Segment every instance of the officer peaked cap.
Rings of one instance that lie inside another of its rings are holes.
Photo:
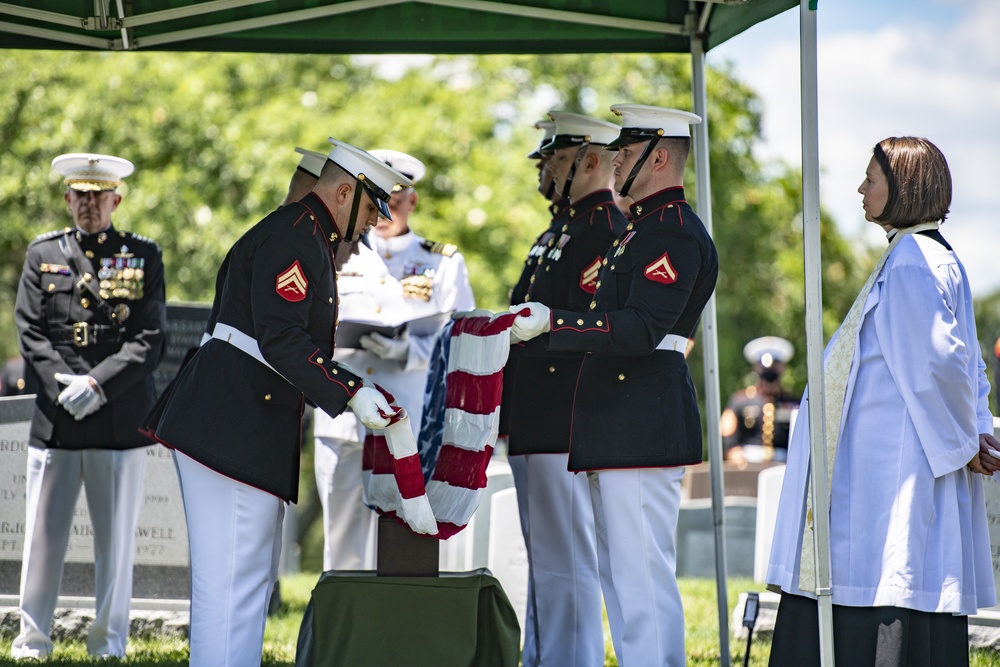
[[[404,175],[414,184],[420,181],[426,174],[426,166],[418,159],[410,155],[398,151],[387,149],[375,149],[370,151],[370,154],[383,161],[396,171]]]
[[[121,185],[122,180],[134,172],[134,164],[128,160],[108,155],[85,153],[63,154],[53,159],[52,167],[63,176],[65,185],[71,189],[79,191],[96,191],[113,190]]]
[[[745,359],[752,364],[761,363],[764,367],[769,367],[775,362],[787,363],[794,355],[794,347],[791,342],[783,338],[775,336],[765,336],[748,341],[743,350]]]
[[[556,124],[554,135],[550,142],[538,149],[544,154],[553,152],[558,149],[590,143],[604,145],[616,139],[619,135],[621,129],[618,125],[579,114],[562,111],[550,111],[549,114]]]
[[[540,149],[544,146],[551,140],[555,133],[556,122],[552,120],[540,120],[534,124],[534,128],[543,131],[543,136],[537,148],[526,156],[530,159],[540,159],[544,156]]]
[[[323,167],[328,158],[326,154],[313,151],[298,147],[294,150],[302,156],[297,167],[305,171],[318,179],[320,176]]]
[[[333,146],[327,158],[355,177],[378,208],[381,216],[392,219],[387,204],[391,192],[396,189],[412,186],[410,179],[392,168],[384,161],[359,148],[330,137],[328,142]]]
[[[611,110],[622,118],[622,127],[619,137],[605,146],[610,150],[616,150],[622,146],[662,137],[690,137],[690,125],[701,123],[701,117],[692,113],[674,109],[638,104],[617,104],[611,106]]]

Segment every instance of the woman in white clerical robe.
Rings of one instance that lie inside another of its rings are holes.
[[[989,448],[998,448],[988,404],[989,387],[976,332],[972,296],[965,269],[939,229],[951,205],[951,177],[943,154],[925,138],[885,138],[876,146],[861,187],[866,219],[885,228],[890,246],[824,354],[827,447],[836,446],[830,491],[830,550],[835,656],[837,666],[968,666],[967,616],[996,603],[983,487],[984,476],[1000,469],[1000,459],[989,456]],[[810,544],[802,559],[803,535],[812,542],[811,510],[807,511],[810,403],[807,391],[791,440],[767,577],[769,588],[782,592],[770,658],[771,667],[819,665],[817,606]]]

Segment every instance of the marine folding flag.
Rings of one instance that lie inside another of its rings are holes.
[[[384,434],[366,438],[363,467],[366,502],[384,514],[397,517],[416,531],[445,539],[459,532],[467,525],[483,496],[487,481],[486,471],[497,437],[503,373],[509,351],[509,329],[516,315],[510,313],[484,315],[474,314],[451,321],[442,330],[428,376],[424,415],[419,444],[419,463],[415,459],[410,428],[387,428]],[[437,530],[418,530],[413,526],[421,524],[420,493],[425,493]]]

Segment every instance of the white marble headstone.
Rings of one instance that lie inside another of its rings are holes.
[[[527,602],[528,558],[521,529],[515,488],[508,488],[494,494],[491,499],[492,509],[491,513],[488,567],[492,573],[500,582],[517,616],[520,627],[524,629]]]

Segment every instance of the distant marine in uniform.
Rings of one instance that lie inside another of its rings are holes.
[[[744,357],[752,365],[757,381],[732,396],[719,422],[725,450],[725,459],[736,463],[778,461],[786,461],[792,414],[799,406],[799,398],[785,392],[781,383],[782,374],[794,354],[794,348],[789,341],[774,335],[753,339],[744,346]]]

